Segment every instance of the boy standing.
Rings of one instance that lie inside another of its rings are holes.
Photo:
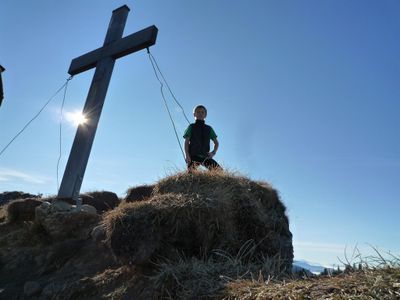
[[[218,150],[219,144],[217,138],[217,136],[211,126],[205,124],[205,119],[207,115],[207,109],[203,105],[199,105],[194,108],[193,114],[196,122],[189,125],[184,134],[185,141],[184,148],[185,146],[186,161],[189,171],[196,169],[196,166],[203,165],[209,170],[217,168],[218,169],[222,169],[213,158]],[[214,144],[214,149],[210,153],[210,140],[212,140]]]

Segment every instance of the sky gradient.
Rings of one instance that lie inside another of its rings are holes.
[[[151,49],[170,85],[190,118],[193,106],[202,103],[208,108],[207,123],[213,126],[220,142],[220,148],[215,159],[228,169],[239,172],[253,179],[267,181],[277,189],[287,208],[295,249],[295,258],[328,264],[337,263],[346,248],[350,254],[356,244],[364,255],[371,253],[371,245],[400,254],[400,207],[398,187],[400,180],[400,88],[400,2],[395,0],[375,1],[363,0],[255,1],[154,1],[49,1],[5,1],[0,2],[0,64],[4,66],[3,81],[5,98],[0,109],[0,150],[31,119],[68,77],[67,70],[72,59],[100,47],[104,40],[112,10],[126,3],[131,9],[124,32],[125,36],[154,24],[159,28],[157,43]],[[117,60],[87,167],[81,191],[110,190],[122,197],[129,187],[152,182],[186,167],[161,98],[160,89],[146,52],[141,51]],[[14,190],[51,195],[57,193],[57,162],[59,154],[59,130],[62,93],[59,93],[40,115],[0,157],[0,192]],[[70,82],[65,102],[62,129],[62,155],[59,172],[61,179],[77,127],[66,119],[66,114],[82,110],[94,71],[92,70],[76,75]],[[170,96],[170,105],[180,136],[188,124]]]

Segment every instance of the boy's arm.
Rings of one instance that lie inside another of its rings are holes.
[[[186,139],[185,137],[184,150],[185,148],[186,161],[188,164],[192,161],[191,160],[189,152],[189,143],[190,139],[188,136]]]
[[[213,143],[214,143],[214,147],[213,151],[209,153],[209,157],[214,157],[212,156],[216,155],[216,153],[219,147],[219,143],[216,137],[212,139]]]

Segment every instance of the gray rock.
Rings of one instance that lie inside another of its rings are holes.
[[[94,227],[90,234],[93,241],[95,242],[99,242],[105,239],[106,235],[106,229],[104,225],[99,225],[95,227]]]
[[[45,230],[45,232],[51,236],[55,240],[61,240],[67,238],[87,238],[92,228],[98,221],[100,217],[95,213],[89,213],[85,211],[80,211],[72,210],[72,206],[65,202],[59,201],[60,204],[56,207],[53,205],[42,205],[36,208],[34,222]],[[68,208],[69,206],[71,210],[59,210]],[[93,207],[91,211],[95,210]]]
[[[90,205],[85,204],[83,205],[82,205],[81,209],[82,211],[87,213],[96,215],[97,213],[97,212],[96,208]]]
[[[43,201],[42,205],[41,203],[42,209],[50,209],[51,203],[47,201]]]
[[[72,205],[64,201],[55,199],[52,203],[51,208],[51,209],[55,211],[68,211],[72,209]]]

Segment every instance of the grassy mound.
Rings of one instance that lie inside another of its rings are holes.
[[[22,199],[11,201],[6,207],[6,211],[7,213],[6,218],[8,222],[15,222],[30,221],[34,219],[35,215],[35,208],[43,203],[43,201],[36,198],[25,198],[27,199]]]
[[[146,201],[130,203],[124,203],[104,217],[107,233],[107,241],[113,252],[121,262],[132,264],[143,264],[160,257],[175,260],[182,256],[200,258],[211,257],[213,252],[218,249],[227,255],[236,256],[251,239],[252,243],[251,251],[245,251],[251,254],[251,261],[260,261],[273,257],[282,262],[283,269],[290,270],[293,258],[292,236],[289,230],[288,218],[285,214],[285,207],[279,199],[277,192],[270,186],[265,183],[254,182],[247,178],[224,172],[209,172],[179,173],[161,180],[155,186],[151,198]]]
[[[146,200],[151,197],[154,187],[153,185],[143,185],[134,187],[128,189],[126,197],[124,199],[125,202],[133,202]]]

